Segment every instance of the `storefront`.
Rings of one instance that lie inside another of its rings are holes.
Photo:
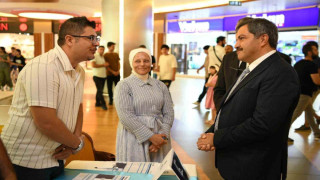
[[[6,47],[5,48],[7,52],[11,52],[11,47],[13,47],[17,48],[21,50],[22,54],[26,59],[30,59],[33,58],[34,54],[34,48],[33,27],[33,20],[32,20],[25,18],[0,17],[0,46]]]
[[[223,17],[211,17],[199,20],[185,20],[169,19],[166,23],[166,42],[171,48],[171,53],[177,56],[178,66],[179,66],[177,70],[180,74],[189,74],[196,75],[196,69],[202,66],[206,55],[203,52],[202,47],[206,45],[215,45],[217,36],[227,36],[227,44],[234,46],[236,41],[235,34],[235,27],[239,19],[247,16],[255,18],[265,18],[275,23],[279,29],[279,38],[277,50],[282,52],[291,56],[294,61],[293,62],[300,60],[303,56],[302,51],[302,46],[308,41],[319,41],[319,7],[308,7],[306,8],[299,8],[274,12],[262,13],[243,15],[226,15]]]
[[[304,8],[291,10],[287,10],[267,13],[253,14],[248,15],[249,17],[258,18],[265,18],[271,21],[277,25],[279,32],[279,34],[277,50],[291,56],[293,64],[298,61],[304,57],[302,50],[303,45],[308,41],[319,41],[319,7],[312,7],[310,8]],[[237,21],[246,16],[236,16],[234,17],[225,17],[224,20],[223,30],[228,32],[227,41],[228,44],[234,45],[236,41],[235,34],[235,28]]]

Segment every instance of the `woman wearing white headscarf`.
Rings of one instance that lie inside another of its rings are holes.
[[[174,118],[174,113],[172,100],[167,87],[161,82],[150,77],[148,73],[151,69],[151,56],[149,51],[144,48],[139,48],[131,51],[129,55],[129,61],[132,68],[132,74],[128,77],[118,83],[115,92],[115,103],[120,122],[119,123],[117,132],[116,161],[144,162],[161,162],[164,158],[171,148],[170,139],[170,132]]]

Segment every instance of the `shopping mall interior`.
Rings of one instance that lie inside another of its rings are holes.
[[[199,136],[212,126],[205,122],[213,117],[211,110],[206,108],[205,98],[200,104],[195,104],[205,84],[205,70],[196,71],[205,63],[206,55],[202,48],[207,45],[216,46],[216,39],[221,36],[225,37],[226,44],[234,47],[237,41],[235,28],[239,19],[247,17],[268,19],[278,27],[278,44],[276,50],[290,56],[292,67],[305,57],[301,48],[309,41],[320,42],[320,0],[238,0],[234,1],[224,0],[0,0],[0,46],[5,48],[6,52],[11,53],[13,48],[21,50],[21,54],[25,59],[27,65],[34,58],[53,49],[58,46],[57,42],[61,25],[69,18],[84,16],[96,23],[95,31],[100,40],[100,45],[105,46],[107,51],[107,42],[115,42],[115,51],[120,57],[120,82],[132,74],[129,59],[129,52],[143,44],[155,58],[156,64],[161,54],[161,46],[166,43],[170,48],[169,53],[174,55],[177,61],[176,76],[169,89],[173,101],[174,117],[170,135],[171,146],[183,164],[192,164],[194,178],[201,180],[216,180],[223,179],[215,165],[215,151],[206,152],[198,150],[197,143]],[[94,161],[91,150],[106,152],[116,155],[116,144],[119,119],[115,103],[111,105],[106,81],[102,92],[107,105],[107,110],[96,106],[96,94],[97,90],[93,79],[94,75],[92,61],[84,61],[80,63],[85,71],[85,76],[83,96],[83,126],[82,131],[86,133],[92,138],[92,142],[88,141],[85,145],[87,149],[79,155],[67,160],[66,165],[72,160],[81,160]],[[292,124],[288,136],[294,140],[288,144],[287,180],[320,180],[320,140],[315,138],[311,128],[300,131],[294,130],[304,125],[305,118],[304,113]],[[15,93],[15,85],[18,74],[12,71],[10,76],[14,87],[1,86],[0,97],[0,133],[10,118],[8,113]],[[320,115],[320,96],[317,96],[313,104],[314,111]],[[156,78],[158,72],[153,71],[151,76]]]

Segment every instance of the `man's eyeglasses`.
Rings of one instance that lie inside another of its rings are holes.
[[[90,40],[91,40],[92,43],[100,42],[100,37],[92,35],[88,36],[84,36],[74,35],[70,35],[74,37],[79,37],[86,38]]]

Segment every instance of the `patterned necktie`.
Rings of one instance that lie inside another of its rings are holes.
[[[241,73],[241,74],[232,88],[229,93],[227,97],[224,102],[226,102],[234,90],[244,78],[249,72],[250,74],[250,71],[248,67]],[[222,109],[221,108],[217,116],[215,125],[214,130],[215,132],[218,128],[219,121],[220,115],[220,113]]]

